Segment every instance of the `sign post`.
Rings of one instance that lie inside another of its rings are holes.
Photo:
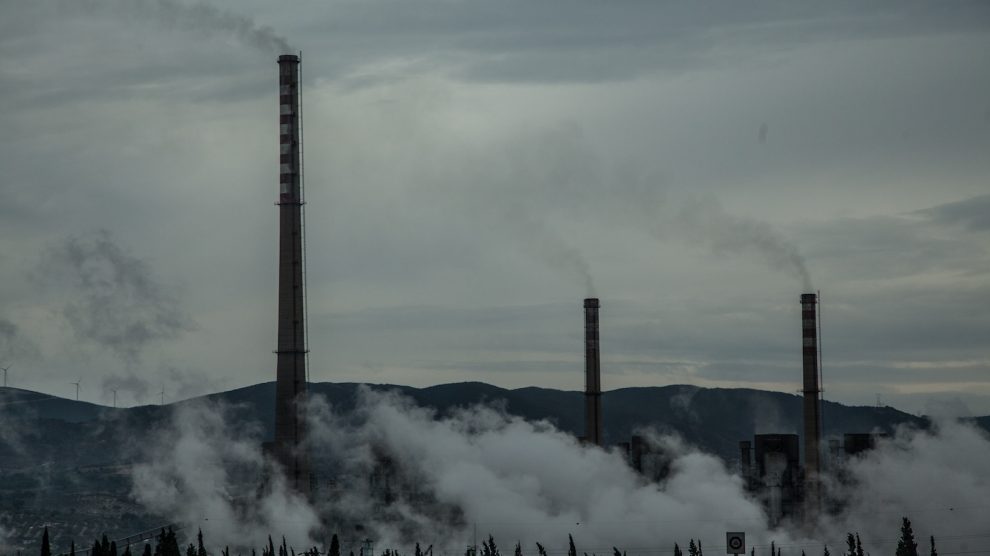
[[[745,532],[726,532],[726,553],[737,555],[746,553],[745,540]]]

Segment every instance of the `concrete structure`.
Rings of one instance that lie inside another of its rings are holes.
[[[310,491],[310,471],[308,457],[301,448],[307,431],[300,405],[305,401],[307,384],[307,368],[304,229],[303,205],[304,199],[301,176],[301,140],[300,117],[301,94],[299,85],[300,57],[295,55],[281,55],[278,59],[279,93],[280,175],[280,191],[277,203],[279,214],[278,312],[275,430],[274,452],[289,485],[300,494],[308,495]]]
[[[821,508],[820,492],[821,452],[820,447],[822,430],[820,397],[821,393],[819,365],[817,304],[817,295],[813,293],[801,294],[802,318],[803,395],[803,419],[804,453],[805,458],[804,473],[805,518],[808,524],[815,523]]]
[[[585,441],[599,446],[603,446],[603,429],[601,407],[601,386],[599,340],[599,313],[600,303],[598,298],[588,298],[584,300],[585,321]]]
[[[766,509],[769,523],[775,527],[784,517],[795,516],[801,498],[800,442],[797,434],[761,434],[754,437],[755,463],[743,462],[744,466],[751,467],[750,488],[758,494]]]

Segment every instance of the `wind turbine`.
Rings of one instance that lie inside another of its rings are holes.
[[[117,389],[109,389],[112,391],[113,395],[113,407],[116,408],[117,406]]]
[[[80,400],[79,399],[79,395],[80,383],[79,381],[75,382],[70,382],[70,384],[72,384],[76,386],[76,401]]]
[[[3,381],[3,387],[6,388],[7,386],[7,376],[9,368],[13,365],[10,365],[6,367],[0,367],[0,370],[2,370],[4,374]]]

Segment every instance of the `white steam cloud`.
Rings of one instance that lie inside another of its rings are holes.
[[[147,440],[152,449],[147,455],[147,463],[135,466],[132,473],[134,498],[150,511],[186,525],[194,530],[201,529],[213,545],[248,546],[260,547],[267,542],[267,534],[279,534],[302,542],[317,525],[316,516],[308,505],[289,491],[263,455],[257,431],[237,429],[227,418],[227,410],[223,406],[205,403],[177,406],[170,428]]]
[[[442,418],[396,395],[363,391],[354,413],[339,415],[318,399],[311,404],[311,453],[314,464],[324,475],[330,469],[335,482],[318,493],[312,508],[286,492],[278,480],[254,499],[250,479],[265,469],[256,439],[233,430],[220,409],[203,406],[178,410],[174,430],[165,434],[154,462],[140,467],[134,473],[134,494],[153,511],[201,528],[212,545],[260,546],[269,535],[285,535],[292,547],[324,546],[330,533],[340,533],[346,554],[353,539],[372,538],[379,553],[387,547],[410,553],[412,544],[433,545],[436,552],[461,553],[465,546],[493,535],[505,554],[519,541],[525,554],[535,554],[537,541],[558,554],[565,550],[568,534],[573,535],[579,553],[610,553],[613,546],[632,554],[666,552],[694,537],[710,551],[721,552],[725,531],[746,531],[748,544],[763,554],[773,539],[788,554],[819,554],[826,543],[832,553],[842,553],[846,532],[858,532],[872,554],[892,553],[902,515],[911,518],[919,542],[934,534],[944,553],[990,548],[984,521],[990,493],[990,439],[958,421],[941,423],[931,432],[902,430],[895,440],[850,463],[841,481],[830,481],[830,491],[843,496],[843,512],[823,520],[816,531],[768,527],[763,510],[743,489],[742,481],[716,457],[699,452],[676,438],[655,436],[654,442],[670,459],[669,475],[659,484],[649,483],[628,468],[620,454],[586,446],[545,422],[531,423],[486,406],[464,409]]]

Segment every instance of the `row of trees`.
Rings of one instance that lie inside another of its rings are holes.
[[[202,530],[197,533],[197,543],[188,545],[183,555],[174,531],[171,527],[162,530],[155,540],[154,548],[150,543],[144,544],[141,556],[210,556],[204,545]],[[920,556],[910,520],[905,517],[902,521],[901,533],[894,556]],[[119,553],[117,545],[104,534],[101,539],[95,540],[88,556],[135,556],[130,545],[125,546],[123,552]],[[267,546],[262,547],[262,556],[298,556],[292,547],[288,547],[283,537],[281,545],[275,545],[270,535]],[[334,534],[328,548],[322,552],[316,547],[303,551],[299,556],[341,556],[339,538]],[[841,556],[871,556],[863,549],[859,534],[848,533],[846,541],[847,545],[846,552]],[[502,556],[493,536],[482,542],[480,556]],[[701,541],[690,539],[687,548],[687,556],[704,556]],[[41,556],[52,556],[48,530],[46,526],[42,537]],[[432,556],[432,544],[424,551],[416,542],[414,556]],[[568,556],[578,556],[573,537],[569,535]],[[771,542],[769,556],[782,556],[782,549]],[[938,556],[934,535],[930,539],[930,556]],[[540,543],[536,543],[538,556],[548,556],[546,548]],[[401,556],[399,552],[391,549],[385,549],[380,556]],[[516,543],[513,556],[524,556],[521,544]],[[674,556],[685,556],[682,550],[676,542],[673,548]],[[469,547],[464,556],[479,556],[475,548]],[[69,556],[76,556],[75,542],[71,542]],[[626,556],[617,547],[613,547],[613,556]],[[221,556],[230,556],[229,549],[225,547],[221,552]],[[826,545],[823,550],[823,556],[832,556]],[[360,556],[375,556],[364,553],[366,549],[362,547]],[[756,556],[755,548],[751,548],[750,556]],[[253,548],[250,556],[258,556]],[[807,556],[802,549],[801,556]],[[348,556],[355,556],[353,550]]]

